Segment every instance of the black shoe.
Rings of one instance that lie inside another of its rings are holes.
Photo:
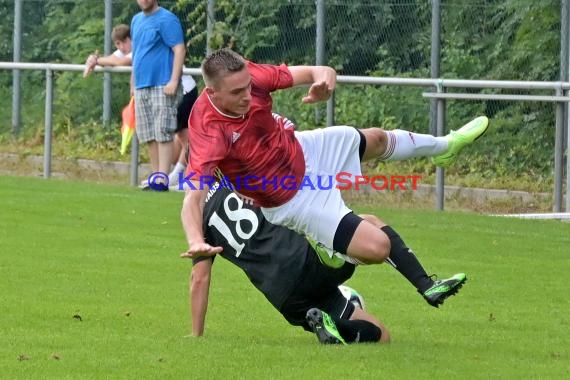
[[[141,187],[142,192],[143,191],[150,191],[165,192],[169,191],[169,187],[168,186],[161,183],[155,183],[151,185],[149,185],[148,183]]]
[[[420,294],[422,294],[424,298],[431,306],[438,307],[450,296],[455,295],[467,280],[465,273],[460,273],[455,275],[448,279],[436,280],[432,286],[424,292]]]
[[[306,320],[312,330],[317,336],[320,343],[325,344],[346,344],[346,343],[339,333],[335,324],[331,317],[326,313],[316,308],[311,308],[306,315]]]

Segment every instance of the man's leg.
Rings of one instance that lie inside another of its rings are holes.
[[[388,131],[378,128],[360,129],[366,139],[366,149],[363,157],[363,161],[376,158],[386,161],[391,160],[402,160],[417,157],[431,156],[439,154],[446,151],[449,143],[445,137],[437,137],[425,134],[420,134],[398,129]]]
[[[185,171],[187,164],[187,153],[188,137],[187,128],[185,128],[180,130],[175,133],[173,154],[173,158],[172,163],[174,167],[169,175],[169,182],[170,186],[177,186],[179,181],[179,175]]]
[[[168,167],[166,170],[164,167],[164,162],[166,162],[169,167],[170,163],[169,158],[165,161],[164,157],[171,154],[165,144],[169,144],[172,145],[172,143],[164,143],[153,140],[148,143],[150,161],[153,172],[160,172],[167,173]],[[151,188],[147,181],[145,184],[143,181],[142,190],[150,190]],[[163,183],[163,178],[158,175],[155,179],[157,185]],[[168,190],[167,185],[163,186],[164,190]],[[152,190],[156,190],[159,188],[156,186]]]
[[[380,329],[381,333],[379,343],[388,343],[390,340],[390,335],[388,330],[383,323],[374,316],[366,311],[356,307],[353,313],[350,318],[351,321],[362,321],[367,322],[375,326]]]
[[[415,133],[398,129],[389,131],[377,128],[364,129],[360,130],[364,135],[366,139],[366,149],[364,153],[363,160],[378,158],[385,161],[394,160],[402,160],[417,157],[432,157],[435,164],[439,166],[448,167],[454,162],[459,152],[466,146],[472,143],[484,134],[488,127],[488,118],[483,116],[473,120],[456,131],[452,131],[447,136],[437,137],[431,135]]]
[[[155,172],[159,170],[159,161],[157,137],[155,127],[155,117],[156,111],[154,108],[152,92],[153,92],[152,88],[146,88],[142,89],[136,89],[134,94],[135,100],[136,128],[136,132],[140,145],[147,145],[149,152],[149,156],[152,172]],[[143,190],[149,189],[147,181],[145,180],[142,185]]]
[[[175,96],[165,95],[163,86],[151,87],[151,100],[153,103],[155,133],[157,137],[158,145],[158,171],[168,174],[170,172],[173,149],[173,142],[174,132],[177,127],[177,120],[176,116],[177,110],[177,106],[182,97],[182,92],[180,86]]]
[[[332,318],[335,323],[340,334],[347,343],[388,343],[390,340],[390,336],[388,331],[384,325],[373,316],[367,312],[359,308],[356,307],[349,320],[338,318],[333,316]]]
[[[152,170],[154,172],[160,171],[159,162],[159,155],[158,144],[156,140],[152,140],[154,141],[149,141],[148,145],[149,153],[149,157]]]
[[[365,264],[381,263],[386,261],[396,269],[422,294],[432,286],[434,282],[428,275],[414,254],[405,244],[398,234],[390,227],[380,222],[381,226],[372,223],[364,220],[357,227],[346,249],[347,255]],[[344,248],[339,241],[341,239],[335,239],[337,244],[334,248],[341,253]],[[340,231],[348,229],[344,223],[349,218],[344,218],[339,227]]]
[[[381,263],[386,261],[397,270],[411,283],[430,305],[437,307],[444,302],[446,298],[457,293],[466,280],[465,274],[459,273],[448,279],[434,281],[426,272],[414,253],[406,245],[397,232],[374,217],[368,216],[368,220],[360,220],[353,214],[349,214],[341,220],[334,239],[334,250],[343,253],[358,261],[366,264]]]
[[[179,136],[179,132],[175,132],[174,135],[174,143],[172,152],[171,163],[173,166],[177,164],[178,163],[181,151],[182,150],[181,143]]]
[[[382,263],[389,257],[391,246],[389,237],[381,230],[372,224],[364,220],[359,222],[354,214],[348,214],[341,221],[335,235],[335,239],[333,245],[335,251],[346,254],[351,257],[364,264],[378,264]]]
[[[431,277],[429,277],[412,250],[408,248],[397,232],[387,225],[380,229],[389,237],[391,245],[390,254],[386,261],[402,274],[411,283],[415,286],[418,291],[431,306],[438,307],[442,304],[446,298],[457,293],[467,279],[466,275],[462,273],[457,274],[448,279],[434,281]]]
[[[338,316],[333,312],[326,312],[318,308],[312,308],[307,312],[306,317],[307,324],[316,335],[320,342],[324,344],[368,343],[388,343],[390,340],[390,336],[385,326],[373,316],[367,312],[349,303],[342,316]],[[349,319],[346,318],[350,315]]]
[[[158,142],[158,171],[165,173],[169,173],[170,172],[172,152],[173,148],[173,144],[172,140],[167,142]]]
[[[374,229],[379,229],[384,233],[380,236],[387,238],[389,246],[389,255],[385,260],[402,274],[413,285],[422,293],[433,285],[433,281],[428,275],[412,251],[406,245],[396,231],[373,215],[359,215],[366,221],[372,224]],[[369,233],[366,228],[363,233]]]

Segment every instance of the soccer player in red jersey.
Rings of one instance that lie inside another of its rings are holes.
[[[354,214],[344,203],[334,177],[341,172],[361,175],[360,161],[370,159],[397,160],[423,156],[433,157],[436,164],[446,166],[452,163],[460,150],[481,136],[487,130],[488,122],[486,117],[478,117],[458,130],[444,137],[437,137],[400,130],[386,131],[380,128],[357,129],[346,125],[307,131],[295,132],[293,128],[286,128],[287,120],[272,113],[271,92],[299,85],[309,85],[308,93],[302,100],[305,104],[328,100],[336,86],[336,70],[325,66],[295,66],[258,64],[248,61],[230,49],[221,49],[207,56],[202,64],[202,72],[206,87],[194,105],[189,121],[190,155],[186,175],[188,188],[184,201],[181,218],[189,247],[187,254],[194,257],[216,255],[223,248],[211,246],[204,241],[202,229],[203,206],[209,188],[204,178],[212,177],[217,168],[243,197],[258,205],[269,222],[295,230],[329,251],[331,256],[340,254],[348,261],[366,264],[388,262],[407,278],[430,305],[437,307],[449,296],[455,294],[466,280],[465,274],[459,273],[447,279],[434,281],[425,271],[413,253],[390,226],[378,227]],[[303,184],[319,182],[323,176],[333,182],[328,190],[317,190]]]

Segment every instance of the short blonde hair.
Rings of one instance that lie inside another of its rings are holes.
[[[245,60],[242,56],[228,48],[222,48],[208,55],[202,62],[201,69],[204,80],[207,86],[214,86],[218,79],[229,73],[233,73],[241,71],[245,68]]]

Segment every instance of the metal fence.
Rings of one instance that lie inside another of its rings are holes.
[[[570,88],[570,82],[536,82],[461,80],[430,79],[420,78],[416,79],[404,78],[338,76],[338,84],[411,86],[423,88],[437,88],[436,92],[427,91],[423,93],[424,97],[436,99],[436,115],[437,135],[444,135],[445,105],[446,99],[489,100],[489,99],[515,101],[542,102],[553,102],[557,104],[556,109],[555,178],[553,212],[560,212],[562,208],[563,172],[563,123],[564,105],[570,101],[570,97],[561,95]],[[0,62],[0,69],[46,70],[45,106],[44,177],[49,178],[51,174],[51,153],[53,122],[53,79],[54,71],[74,71],[79,72],[83,70],[83,65],[12,63]],[[446,93],[446,89],[459,88],[470,89],[477,88],[533,90],[551,90],[554,95],[528,95],[504,94],[494,95],[459,93]],[[442,210],[444,206],[444,170],[438,167],[437,172],[436,197],[436,209]],[[138,147],[135,139],[131,155],[131,184],[136,185],[138,181]],[[329,101],[329,123],[334,120],[334,98]],[[102,70],[108,72],[129,72],[131,68],[115,68]],[[199,75],[199,69],[185,69],[186,74]],[[568,190],[570,186],[567,186],[566,198],[568,203]],[[570,160],[567,164],[570,171]]]
[[[231,46],[252,59],[274,63],[287,62],[292,64],[313,63],[334,65],[340,73],[339,82],[360,90],[365,86],[388,86],[384,95],[410,103],[410,113],[396,116],[402,127],[426,133],[443,134],[447,125],[470,114],[473,109],[481,109],[499,119],[508,117],[502,113],[507,106],[519,101],[525,104],[525,120],[540,119],[545,121],[538,146],[553,150],[552,171],[554,178],[554,211],[561,211],[564,180],[564,152],[567,137],[568,49],[569,0],[536,2],[531,0],[415,0],[382,1],[300,0],[237,1],[223,0],[161,0],[160,5],[174,11],[181,19],[187,38],[189,67],[195,67],[211,47]],[[60,74],[60,67],[43,68],[36,70],[16,70],[7,62],[43,62],[82,64],[89,52],[98,49],[107,54],[113,50],[110,39],[111,27],[118,23],[130,23],[130,17],[139,10],[134,0],[0,0],[1,29],[3,35],[14,35],[0,41],[0,61],[6,61],[0,69],[0,99],[12,99],[11,103],[0,100],[0,131],[10,129],[15,132],[42,121],[49,102],[52,117],[80,117],[66,114],[86,103],[91,103],[90,112],[81,111],[82,118],[92,118],[103,123],[117,122],[128,95],[128,83],[118,70],[109,70],[84,82],[77,73]],[[505,59],[511,71],[482,66],[482,57],[500,54],[490,46],[478,46],[478,41],[491,37],[500,39],[495,30],[499,25],[524,23],[524,17],[552,17],[549,23],[535,23],[528,44],[517,44]],[[519,72],[521,61],[547,50],[558,50],[556,55],[539,54],[551,70]],[[328,103],[326,123],[348,123],[352,120],[341,104]],[[397,110],[385,109],[380,113],[369,108],[363,111],[377,114],[364,119],[373,123]],[[443,171],[438,170],[438,209],[443,207]],[[402,87],[418,89],[411,96]],[[56,87],[49,90],[43,84],[50,81]],[[464,24],[462,31],[452,27],[459,22]],[[570,199],[566,196],[566,210],[570,210]],[[534,133],[522,127],[520,133]],[[448,50],[442,58],[442,48]],[[52,91],[60,91],[54,98]]]

